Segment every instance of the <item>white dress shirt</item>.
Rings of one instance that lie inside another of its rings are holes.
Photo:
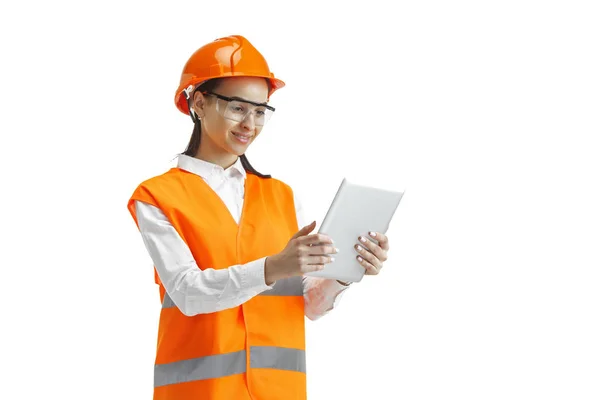
[[[158,207],[136,200],[136,214],[142,239],[157,271],[159,277],[172,301],[186,315],[191,316],[203,313],[210,313],[237,306],[249,300],[263,291],[271,290],[274,285],[266,285],[264,265],[266,257],[251,261],[247,263],[217,270],[210,268],[200,270],[189,248],[162,211]],[[209,162],[185,155],[178,155],[178,167],[202,177],[224,202],[235,220],[239,224],[244,198],[244,183],[246,172],[239,159],[230,167],[226,169]],[[326,314],[337,305],[343,292],[348,287],[334,280],[304,276],[303,285],[305,305],[305,314],[310,320],[315,320]],[[301,204],[294,193],[295,206],[299,229],[307,224]]]

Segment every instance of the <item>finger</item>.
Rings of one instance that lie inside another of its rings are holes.
[[[309,265],[313,265],[328,264],[334,261],[336,257],[323,255],[321,256],[309,256],[305,257],[305,264]]]
[[[305,254],[310,255],[330,255],[335,254],[339,252],[339,249],[331,245],[314,245],[310,246],[311,245],[304,247],[304,250]]]
[[[359,242],[378,258],[382,263],[386,261],[387,259],[387,251],[383,250],[380,246],[367,238],[363,236],[359,236],[358,241],[359,239]]]
[[[358,244],[355,245],[355,249],[359,254],[360,256],[374,266],[379,270],[380,269],[382,265],[380,260],[373,254],[363,247]]]
[[[379,271],[376,267],[367,261],[359,255],[357,258],[358,261],[366,270],[365,274],[370,275],[376,275],[380,272]]]
[[[333,240],[328,236],[324,234],[316,233],[318,234],[313,234],[300,237],[298,240],[300,244],[306,245],[329,244],[333,244]]]
[[[316,221],[313,221],[312,223],[303,227],[297,232],[292,236],[292,239],[305,236],[306,235],[312,231],[315,227],[316,225]]]
[[[376,240],[379,244],[379,245],[383,250],[388,251],[389,249],[389,241],[388,237],[384,234],[377,232],[369,232],[369,235]]]

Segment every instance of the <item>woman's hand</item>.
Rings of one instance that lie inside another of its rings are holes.
[[[338,252],[334,246],[331,238],[323,234],[318,234],[308,235],[316,227],[316,221],[302,228],[291,238],[285,248],[279,253],[267,258],[265,262],[265,279],[267,286],[278,280],[295,276],[300,276],[306,273],[322,270],[325,264],[332,262],[335,259],[329,255],[334,254]]]
[[[381,233],[375,232],[370,232],[370,236],[378,243],[375,243],[368,238],[360,236],[358,239],[360,243],[354,246],[358,254],[357,259],[362,266],[366,269],[366,275],[377,275],[382,270],[383,264],[388,259],[389,242],[387,236]]]

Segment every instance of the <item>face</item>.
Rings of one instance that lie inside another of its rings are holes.
[[[250,112],[244,119],[238,122],[223,116],[223,110],[232,105],[228,102],[209,94],[204,95],[197,91],[194,96],[193,109],[202,121],[202,143],[199,151],[209,158],[217,159],[224,158],[235,158],[245,153],[250,144],[254,141],[262,129],[262,125],[257,125],[256,116]],[[268,87],[266,79],[251,77],[229,77],[222,80],[212,92],[222,96],[233,97],[258,103],[267,103]],[[249,109],[255,107],[251,104],[243,103]]]

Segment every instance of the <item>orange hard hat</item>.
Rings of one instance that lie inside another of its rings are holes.
[[[187,100],[197,85],[207,80],[215,78],[239,76],[262,77],[269,79],[271,83],[271,89],[268,95],[270,97],[274,91],[285,86],[284,82],[275,78],[262,54],[245,38],[239,35],[220,38],[199,48],[187,61],[183,69],[179,86],[175,95],[175,103],[178,109],[185,114],[189,115]]]

